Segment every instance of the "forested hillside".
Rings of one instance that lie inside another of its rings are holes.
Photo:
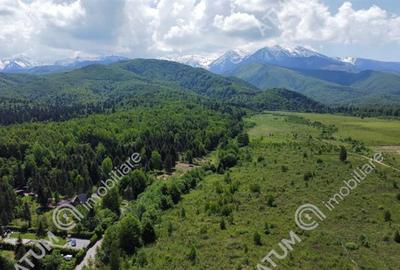
[[[268,89],[278,87],[289,89],[305,95],[321,103],[336,106],[349,106],[349,105],[361,107],[371,105],[383,107],[388,104],[392,105],[396,105],[400,104],[400,96],[399,92],[400,78],[399,74],[374,71],[365,71],[358,73],[353,73],[341,71],[298,69],[291,69],[273,65],[257,63],[250,63],[252,64],[243,65],[234,70],[225,73],[226,76],[234,76],[244,80],[261,89]]]
[[[211,73],[202,69],[195,68],[169,61],[137,59],[109,65],[94,65],[69,72],[39,76],[19,74],[1,74],[0,101],[0,123],[6,124],[17,123],[34,120],[64,120],[78,116],[115,110],[119,108],[135,106],[142,104],[155,104],[164,100],[165,96],[172,95],[169,99],[184,98],[188,95],[196,95],[254,109],[295,109],[300,103],[293,104],[291,100],[281,96],[277,99],[266,99],[259,89],[241,80],[226,78]],[[302,98],[301,109],[312,111],[325,110],[323,106],[307,98]],[[257,107],[252,106],[257,103]]]
[[[178,102],[160,106],[155,106],[151,108],[143,108],[105,115],[94,115],[87,118],[77,119],[59,123],[35,124],[24,124],[0,128],[0,177],[3,185],[19,189],[27,185],[28,190],[39,195],[38,200],[46,208],[48,198],[53,198],[56,193],[61,196],[72,196],[76,194],[90,191],[92,186],[97,185],[107,177],[101,169],[102,162],[108,157],[117,165],[123,163],[128,156],[135,152],[141,153],[143,168],[150,168],[151,161],[157,156],[162,164],[159,169],[163,168],[170,172],[179,156],[192,157],[199,157],[216,147],[222,140],[237,135],[241,129],[240,111],[236,112],[229,108],[229,114],[207,109],[194,103],[183,104]],[[4,202],[5,210],[12,212],[0,221],[3,225],[7,224],[14,215],[15,199]],[[12,198],[16,196],[8,192]]]

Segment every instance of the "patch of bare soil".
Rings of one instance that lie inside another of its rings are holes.
[[[186,173],[187,172],[199,167],[195,165],[186,163],[185,163],[180,162],[176,163],[174,170],[172,173],[167,173],[157,176],[157,179],[160,179],[165,180],[172,176],[180,176]]]
[[[378,147],[374,147],[374,150],[378,152],[389,153],[395,153],[400,154],[400,146],[376,146]]]

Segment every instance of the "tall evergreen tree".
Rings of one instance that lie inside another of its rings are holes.
[[[343,162],[347,160],[347,151],[345,147],[343,146],[341,146],[340,149],[339,159]]]

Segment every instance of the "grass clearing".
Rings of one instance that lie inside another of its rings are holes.
[[[362,141],[370,146],[400,146],[400,120],[391,119],[369,118],[363,118],[337,115],[325,114],[303,113],[287,113],[301,116],[307,119],[337,126],[339,129],[337,136],[340,138],[345,138],[350,137]]]
[[[322,204],[340,189],[356,167],[367,163],[362,157],[350,155],[348,163],[340,162],[337,141],[319,140],[320,129],[288,120],[286,116],[265,114],[252,117],[249,121],[257,123],[249,132],[251,139],[251,146],[241,149],[241,162],[229,171],[230,179],[228,182],[225,174],[209,174],[197,189],[184,196],[182,201],[173,209],[166,211],[162,216],[162,222],[157,228],[158,240],[156,244],[143,248],[140,253],[142,265],[131,269],[254,269],[261,259],[273,249],[280,251],[278,244],[283,238],[288,238],[291,229],[299,234],[303,241],[295,245],[294,250],[285,260],[275,260],[281,268],[294,270],[371,269],[387,270],[400,268],[400,244],[395,242],[393,237],[396,230],[400,228],[400,201],[396,197],[400,192],[400,174],[388,168],[380,166],[330,213]],[[299,206],[306,203],[313,203],[326,212],[328,218],[313,232],[304,232],[298,229],[294,221],[294,213]],[[256,233],[261,237],[261,245],[257,244],[254,239]],[[385,221],[385,212],[391,212],[391,221]],[[339,126],[338,134],[342,134]]]

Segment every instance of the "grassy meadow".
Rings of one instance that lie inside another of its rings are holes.
[[[391,120],[376,118],[363,118],[347,116],[324,114],[302,113],[293,113],[296,115],[301,116],[312,121],[318,121],[328,125],[335,125],[339,130],[337,137],[342,138],[352,137],[354,139],[362,141],[370,146],[400,146],[400,120],[396,119]]]
[[[241,149],[240,162],[228,172],[217,174],[209,173],[197,189],[186,195],[178,205],[163,214],[161,224],[156,227],[158,238],[156,244],[141,249],[136,257],[121,267],[125,269],[256,269],[256,265],[273,249],[280,251],[278,244],[283,238],[289,238],[289,232],[293,229],[303,240],[294,246],[294,251],[284,260],[274,259],[280,269],[302,270],[331,269],[343,270],[370,269],[388,270],[399,269],[400,244],[394,240],[395,232],[400,229],[400,173],[388,168],[380,166],[330,213],[322,204],[344,185],[343,181],[351,178],[350,173],[357,167],[367,162],[364,158],[350,154],[347,162],[339,161],[339,145],[345,145],[350,150],[351,145],[340,139],[346,136],[362,141],[368,146],[396,144],[396,139],[391,127],[397,124],[393,122],[374,119],[363,120],[355,118],[348,119],[338,116],[307,114],[286,115],[265,113],[247,119],[251,144]],[[297,228],[294,219],[294,214],[299,205],[311,203],[323,209],[327,217],[315,231],[305,232]],[[385,154],[385,162],[400,167],[397,156]],[[304,118],[324,123],[320,125],[309,124]],[[337,131],[332,131],[329,125],[337,126]],[[362,154],[372,153],[367,148]]]

